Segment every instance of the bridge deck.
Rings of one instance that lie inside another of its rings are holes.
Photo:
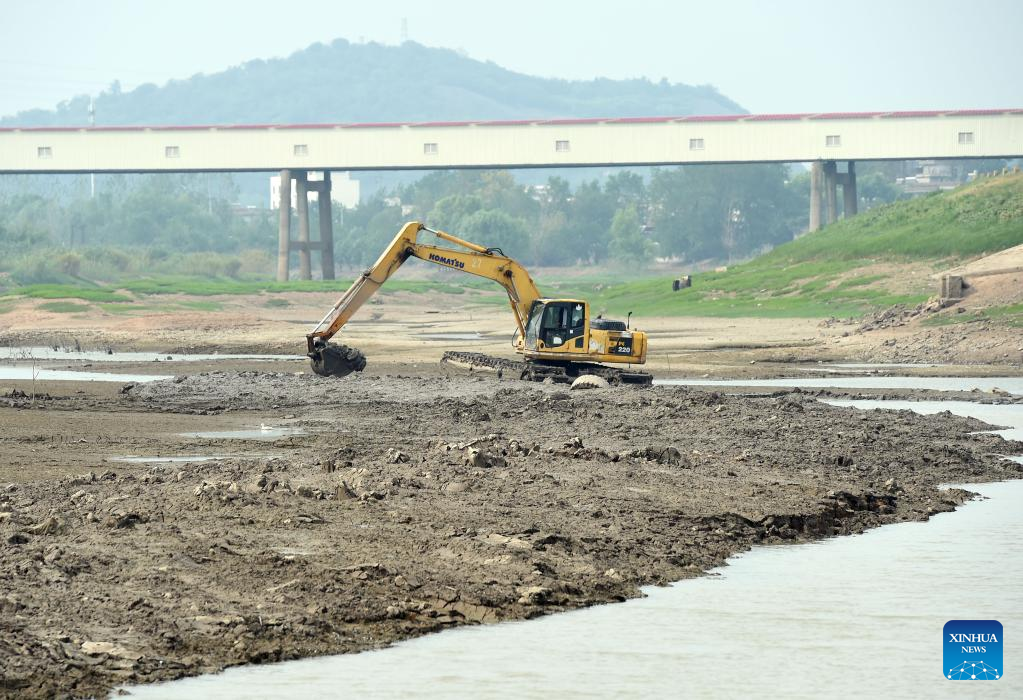
[[[712,163],[797,162],[824,160],[879,160],[1008,157],[1023,156],[1023,109],[700,116],[397,123],[111,127],[0,128],[0,173],[163,172],[313,170],[347,170],[568,167]]]

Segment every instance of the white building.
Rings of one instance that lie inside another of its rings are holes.
[[[360,182],[350,177],[350,172],[331,172],[331,198],[333,203],[349,208],[355,208],[360,203]],[[272,175],[270,179],[270,209],[277,210],[280,197],[280,175]],[[308,181],[320,181],[324,178],[322,172],[311,171],[308,175]],[[297,189],[293,181],[291,191],[291,205],[294,210],[296,206]],[[309,192],[310,201],[316,201],[319,193]]]

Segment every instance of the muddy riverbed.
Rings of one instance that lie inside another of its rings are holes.
[[[969,496],[963,491],[938,492],[937,484],[1017,479],[1023,466],[999,457],[1023,452],[1023,445],[981,432],[991,427],[970,418],[833,407],[804,392],[781,389],[736,397],[713,387],[664,386],[584,391],[432,370],[425,376],[411,368],[326,382],[306,373],[255,371],[208,372],[131,385],[42,382],[34,399],[19,382],[0,403],[0,694],[10,696],[101,696],[114,686],[205,673],[229,666],[375,648],[447,627],[521,618],[635,597],[640,587],[693,577],[756,544],[805,541],[952,510]],[[189,437],[185,433],[245,429],[255,424],[295,429],[274,441]],[[148,464],[109,461],[116,456],[214,456],[210,461]]]

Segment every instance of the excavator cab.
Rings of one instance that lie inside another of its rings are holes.
[[[539,300],[532,305],[526,326],[526,348],[538,351],[551,350],[565,346],[565,350],[584,348],[587,312],[586,302],[564,300]]]
[[[552,361],[576,361],[643,364],[646,354],[646,333],[631,330],[626,322],[601,318],[591,318],[588,303],[580,300],[539,299],[533,302],[526,321],[524,337],[519,344],[519,350],[530,359]]]

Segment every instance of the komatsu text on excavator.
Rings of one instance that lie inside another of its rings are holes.
[[[525,361],[517,361],[468,352],[448,352],[443,359],[447,362],[517,374],[522,379],[540,381],[549,378],[556,382],[569,382],[583,375],[598,375],[612,384],[626,383],[649,384],[653,378],[649,374],[620,366],[646,363],[647,333],[630,328],[627,322],[592,317],[586,300],[543,298],[525,268],[496,248],[487,248],[458,238],[445,232],[431,229],[416,221],[405,225],[372,267],[359,277],[307,337],[308,354],[317,375],[342,377],[365,368],[366,359],[358,349],[328,342],[409,257],[413,257],[455,270],[494,280],[506,289],[517,327],[512,344]],[[456,247],[452,248],[422,243],[417,240],[423,230]]]

